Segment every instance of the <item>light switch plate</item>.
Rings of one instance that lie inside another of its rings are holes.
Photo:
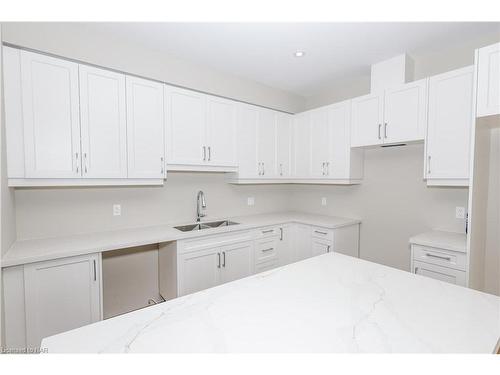
[[[255,201],[254,197],[249,197],[248,196],[247,201],[248,206],[254,206],[255,202]]]
[[[321,201],[321,205],[324,206],[326,206],[327,205],[327,201],[326,197],[322,197]]]
[[[120,216],[121,214],[121,205],[119,204],[114,204],[113,207],[113,216]]]
[[[455,212],[456,219],[465,219],[465,207],[461,207],[457,206],[456,209],[456,214]]]

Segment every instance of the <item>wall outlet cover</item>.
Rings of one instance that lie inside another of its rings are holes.
[[[321,205],[324,206],[326,206],[327,205],[327,201],[326,197],[322,197],[321,201]]]
[[[120,216],[121,214],[121,205],[119,204],[114,204],[113,207],[113,216]]]
[[[456,219],[465,219],[465,207],[461,207],[457,206],[455,215]]]
[[[255,202],[255,201],[254,197],[249,197],[248,196],[247,201],[248,206],[254,206]]]

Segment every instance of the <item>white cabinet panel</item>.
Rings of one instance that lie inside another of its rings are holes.
[[[348,179],[352,177],[358,178],[362,177],[362,165],[363,156],[359,161],[356,154],[364,152],[361,150],[351,150],[350,143],[350,114],[351,108],[350,101],[344,101],[328,107],[329,117],[329,154],[326,167],[326,174],[328,178],[341,179]],[[354,175],[351,175],[351,164],[353,168]]]
[[[332,243],[331,241],[314,238],[312,238],[311,247],[311,254],[312,256],[316,256],[328,253],[332,251]]]
[[[328,107],[323,107],[316,110],[309,111],[310,119],[311,149],[311,177],[321,178],[326,175],[326,165],[329,160],[330,142],[330,125]]]
[[[427,109],[427,85],[428,79],[424,79],[418,81],[385,91],[384,108],[384,123],[383,132],[384,143],[394,143],[410,141],[414,141],[420,139],[424,139]]]
[[[219,283],[219,272],[221,259],[220,258],[220,253],[218,247],[180,255],[178,262],[178,295],[180,296],[192,293],[215,286]]]
[[[477,117],[500,114],[500,43],[499,43],[478,49],[478,58],[476,62],[477,66]]]
[[[291,173],[291,152],[292,130],[292,115],[277,113],[277,141],[276,139],[277,146],[277,174],[281,177],[289,177]]]
[[[25,299],[26,313],[26,330],[28,347],[39,347],[42,338],[98,321],[101,317],[100,296],[100,269],[99,258],[97,254],[67,258],[51,261],[28,264],[24,266]]]
[[[134,77],[126,76],[127,116],[127,133],[128,155],[128,178],[165,178],[165,172],[164,113],[163,84],[156,82]]]
[[[351,134],[351,146],[354,147],[376,145],[383,143],[382,124],[383,126],[383,116],[384,98],[383,94],[372,94],[352,99]]]
[[[473,67],[468,67],[431,77],[429,83],[429,114],[426,149],[426,177],[428,181],[438,179],[459,180],[464,185],[468,185],[470,148],[470,137],[473,115],[472,91],[473,81]]]
[[[79,158],[80,154],[80,127],[78,93],[78,64],[60,59],[21,50],[22,109],[24,128],[25,178],[80,178]]]
[[[307,112],[295,116],[293,127],[293,140],[294,148],[293,146],[294,160],[294,177],[299,178],[309,178],[311,171],[311,143],[310,120],[310,114]]]
[[[296,261],[296,248],[294,239],[295,225],[293,224],[289,224],[280,226],[280,233],[277,244],[279,265],[282,266]]]
[[[223,283],[232,281],[249,276],[253,273],[253,246],[252,242],[244,242],[236,244],[225,246],[222,249],[221,271],[220,282]]]
[[[311,245],[311,230],[310,226],[301,224],[297,224],[295,227],[295,235],[294,233],[297,261],[302,260],[308,258],[312,256]]]
[[[101,69],[80,65],[80,96],[81,118],[82,164],[83,177],[92,178],[127,178],[126,100],[125,95],[125,75]]]
[[[258,163],[260,163],[260,175],[265,178],[270,177],[276,177],[276,113],[270,110],[260,109],[258,117],[257,138],[257,153]]]
[[[432,278],[438,280],[462,286],[466,286],[466,272],[458,270],[418,261],[413,261],[413,267],[412,272],[416,274]]]
[[[207,139],[206,143],[207,151],[207,162],[212,165],[221,166],[236,166],[236,106],[234,102],[220,98],[209,96],[207,98]]]
[[[165,85],[165,95],[167,119],[167,138],[168,142],[167,151],[168,155],[167,164],[202,165],[206,163],[207,159],[207,151],[205,142],[206,136],[206,99],[205,95],[192,91]]]
[[[243,104],[239,104],[237,110],[237,141],[238,163],[238,176],[241,178],[254,178],[258,177],[257,144],[257,135],[258,109],[253,106]]]

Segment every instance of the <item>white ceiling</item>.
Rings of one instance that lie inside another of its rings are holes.
[[[96,23],[87,25],[100,31],[110,33],[188,61],[209,66],[223,72],[252,80],[306,97],[314,94],[319,90],[340,80],[347,80],[369,72],[371,64],[404,52],[414,55],[430,53],[488,34],[499,33],[500,23],[462,23]],[[297,49],[307,52],[304,58],[296,58],[292,55]]]

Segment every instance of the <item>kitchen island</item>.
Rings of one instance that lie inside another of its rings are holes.
[[[497,351],[500,335],[500,298],[495,296],[424,277],[337,253],[328,253],[179,298],[151,307],[43,339],[41,347],[50,353],[71,352],[103,353],[108,352],[405,352],[492,353]]]

